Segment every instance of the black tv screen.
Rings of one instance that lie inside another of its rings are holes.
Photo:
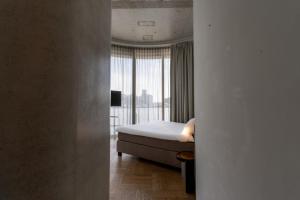
[[[121,91],[111,91],[111,106],[121,106]]]

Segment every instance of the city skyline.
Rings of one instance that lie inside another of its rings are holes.
[[[158,106],[162,106],[162,99],[158,99],[161,101],[154,101],[153,95],[149,94],[148,94],[146,89],[144,89],[143,91],[142,89],[142,94],[138,96],[136,96],[136,107],[141,107]],[[122,92],[122,106],[132,106],[132,94],[123,94]],[[170,97],[165,97],[164,100],[165,105],[168,106],[170,103]]]

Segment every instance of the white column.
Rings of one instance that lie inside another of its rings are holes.
[[[295,200],[300,199],[300,161],[299,157],[300,147],[300,51],[300,2],[295,0],[282,1],[278,0],[194,0],[195,62],[195,101],[197,121],[196,146],[197,174],[197,200]]]

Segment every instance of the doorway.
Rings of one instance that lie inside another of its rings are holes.
[[[111,90],[120,92],[121,104],[110,108],[111,123],[110,172],[110,199],[173,199],[195,199],[195,194],[186,193],[186,187],[184,171],[174,151],[166,156],[169,150],[162,146],[156,147],[157,143],[140,145],[139,138],[148,138],[144,136],[124,139],[120,142],[120,129],[127,126],[154,123],[158,121],[171,124],[171,46],[179,43],[192,42],[193,38],[193,0],[181,1],[112,1],[112,39],[111,62]],[[125,152],[117,152],[121,147]],[[135,143],[141,146],[134,148]],[[157,148],[152,151],[153,147]]]

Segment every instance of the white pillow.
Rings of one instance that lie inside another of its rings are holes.
[[[193,140],[193,135],[195,131],[195,118],[190,119],[187,123],[186,123],[182,132],[182,135],[189,141],[193,141],[194,139]]]

